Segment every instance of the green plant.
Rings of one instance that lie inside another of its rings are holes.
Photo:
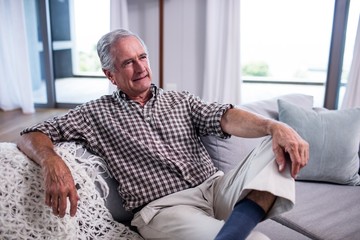
[[[255,61],[257,62],[252,62],[248,63],[243,66],[242,71],[243,75],[248,76],[258,76],[262,77],[269,76],[269,67],[267,63],[260,61]]]

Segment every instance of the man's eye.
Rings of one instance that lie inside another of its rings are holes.
[[[132,60],[131,62],[130,60],[123,63],[124,68],[125,67],[128,66],[132,64]]]

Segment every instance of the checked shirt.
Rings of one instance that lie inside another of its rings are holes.
[[[227,104],[205,103],[198,98],[186,92],[166,92],[152,84],[152,98],[143,106],[131,100],[120,90],[79,106],[71,110],[66,114],[25,129],[21,134],[38,130],[49,136],[53,142],[68,141],[75,141],[80,142],[88,149],[105,160],[111,173],[119,183],[118,191],[124,200],[124,205],[127,210],[132,210],[160,197],[198,185],[217,171],[213,164],[209,155],[200,140],[199,135],[214,135],[225,138],[230,136],[221,130],[220,119],[224,112],[233,106]]]

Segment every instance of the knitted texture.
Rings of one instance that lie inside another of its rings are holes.
[[[78,192],[80,199],[75,217],[70,217],[69,212],[69,200],[67,212],[64,218],[60,218],[52,214],[51,208],[45,205],[45,198],[43,178],[42,172],[40,167],[21,152],[14,143],[0,143],[0,239],[107,239],[124,239],[135,240],[142,239],[139,235],[120,223],[115,221],[112,217],[109,211],[105,206],[104,199],[107,195],[109,190],[104,180],[98,173],[99,169],[107,170],[100,158],[85,153],[81,146],[74,143],[65,143],[55,146],[56,152],[63,158],[70,169],[76,183],[80,185]],[[100,184],[101,194],[95,187],[95,181]]]

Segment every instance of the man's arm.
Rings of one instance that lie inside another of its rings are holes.
[[[54,214],[60,217],[64,217],[67,203],[67,197],[69,197],[70,203],[70,215],[74,216],[77,210],[77,203],[79,199],[73,178],[69,169],[60,156],[56,154],[52,141],[45,134],[38,132],[31,132],[22,135],[18,142],[18,148],[34,161],[42,167],[45,185],[45,204],[52,208]]]
[[[271,135],[273,140],[273,150],[281,172],[285,167],[286,159],[285,154],[288,153],[292,162],[291,171],[291,175],[295,178],[301,168],[307,164],[309,156],[309,144],[301,138],[295,131],[286,124],[251,113],[244,110],[234,108],[226,111],[221,120],[221,126],[224,132],[233,135],[241,137],[259,137],[269,135]]]

